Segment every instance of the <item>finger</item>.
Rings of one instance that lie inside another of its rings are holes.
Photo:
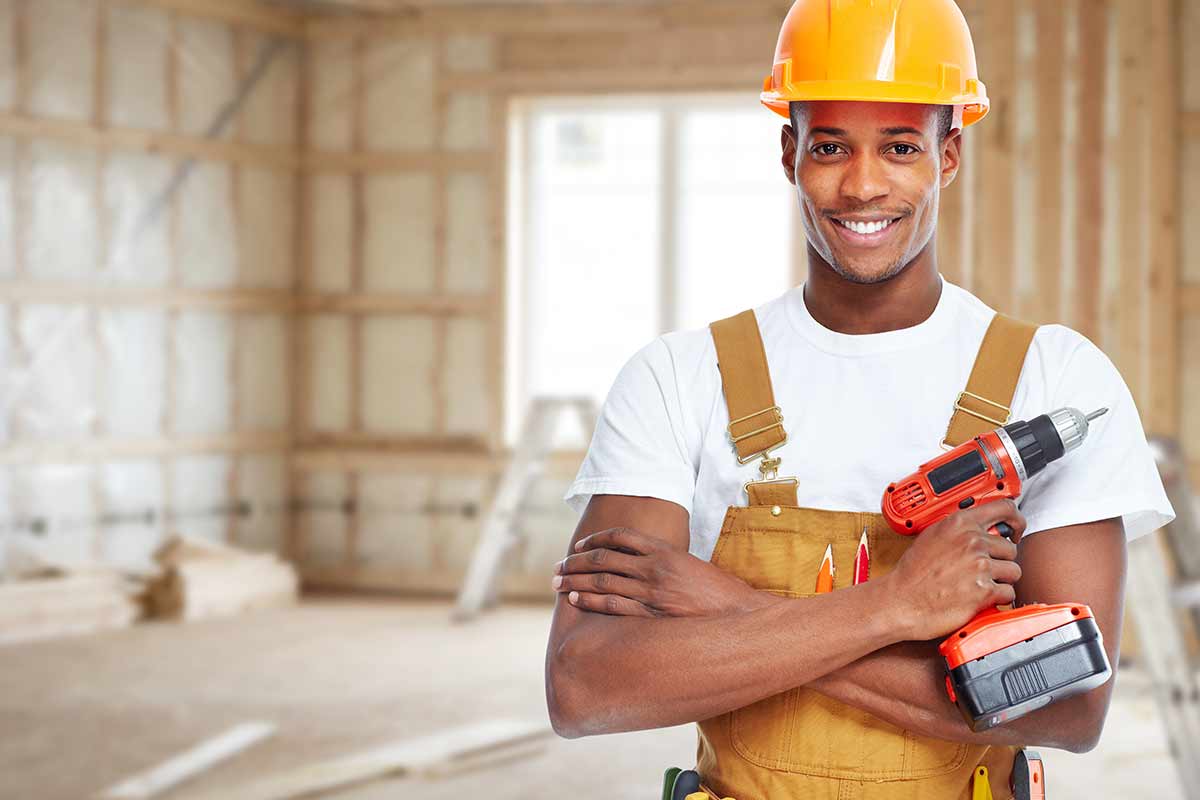
[[[1018,546],[1010,540],[999,536],[985,534],[983,537],[983,544],[989,556],[994,559],[1001,559],[1011,561],[1015,560],[1018,553]]]
[[[987,502],[970,509],[966,513],[971,514],[971,521],[980,525],[987,530],[1002,522],[1008,524],[1014,532],[1011,540],[1016,541],[1025,530],[1025,519],[1018,509],[1015,502],[1008,498]]]
[[[1009,605],[1014,603],[1016,599],[1015,590],[1012,585],[1005,583],[995,583],[989,601],[989,605]]]
[[[650,617],[655,615],[642,603],[626,598],[617,596],[573,591],[568,594],[568,602],[583,610],[610,615],[623,616],[635,616]]]
[[[599,547],[604,547],[625,550],[634,554],[647,554],[657,549],[658,540],[640,533],[632,529],[623,527],[608,529],[594,533],[581,539],[575,544],[574,549],[578,552]]]
[[[1020,565],[1013,561],[1002,560],[1000,561],[993,561],[992,570],[993,580],[998,583],[1002,583],[1012,585],[1016,584],[1021,578],[1022,572]]]
[[[644,582],[609,573],[601,572],[556,576],[552,586],[556,592],[564,592],[577,591],[603,595],[608,594],[617,595],[644,603],[649,601],[649,587]]]
[[[626,554],[620,551],[604,548],[598,548],[568,556],[560,562],[556,572],[560,574],[595,572],[611,572],[635,578],[643,576],[637,560],[643,557]]]

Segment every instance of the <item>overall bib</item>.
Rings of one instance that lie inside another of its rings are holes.
[[[707,792],[743,800],[969,800],[975,767],[987,766],[995,799],[1013,797],[1008,785],[1015,749],[951,742],[921,736],[806,688],[799,687],[699,723],[697,766]],[[747,506],[729,506],[710,561],[759,589],[788,597],[811,597],[826,544],[832,542],[835,564],[852,564],[864,526],[868,533],[872,580],[890,571],[914,540],[894,533],[879,513],[839,512],[798,507],[796,479],[776,477],[781,462],[769,454],[786,440],[753,310],[711,324],[730,422],[729,431],[740,464],[762,457],[761,479],[747,484]],[[965,391],[958,396],[943,445],[953,446],[1005,423],[1034,327],[997,314],[986,333]],[[851,570],[838,570],[834,590],[851,585]],[[914,464],[928,453],[913,453]]]

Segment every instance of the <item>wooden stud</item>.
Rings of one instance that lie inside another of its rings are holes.
[[[1179,315],[1186,317],[1195,316],[1200,317],[1200,285],[1185,285],[1179,288],[1180,305],[1179,306]]]
[[[433,181],[432,205],[433,213],[433,271],[434,291],[440,293],[445,290],[448,267],[447,263],[448,209],[447,175],[443,174]],[[445,316],[438,316],[433,319],[433,350],[431,375],[433,398],[433,431],[444,434],[446,428],[445,411],[448,397],[453,388],[446,385],[448,375],[445,365],[447,346],[447,328]],[[436,149],[445,151],[446,124],[449,94],[441,82],[436,81],[433,94],[433,125]],[[446,70],[446,44],[444,36],[438,36],[433,44],[434,76],[443,75]]]
[[[175,431],[176,375],[178,356],[175,345],[175,332],[178,326],[179,309],[167,309],[164,329],[165,341],[164,372],[165,378],[163,415],[161,430],[164,438],[169,438]],[[169,16],[169,38],[167,60],[167,104],[169,131],[179,131],[181,116],[180,101],[181,63],[180,59],[181,37],[178,12],[170,11]],[[181,213],[177,193],[170,197],[167,221],[168,227],[168,287],[177,291],[180,286],[181,263],[180,252]],[[172,460],[164,455],[160,460],[163,479],[164,505],[164,526],[170,531],[175,521],[175,484]],[[173,162],[172,167],[177,170],[178,164]]]
[[[272,431],[243,431],[216,435],[188,436],[180,435],[145,438],[125,438],[115,439],[98,437],[59,443],[34,442],[10,445],[0,449],[0,465],[25,465],[29,464],[83,462],[91,463],[122,459],[165,459],[184,454],[235,454],[279,451],[287,447],[290,438],[286,432]]]
[[[106,126],[108,119],[108,33],[109,13],[108,0],[98,0],[94,36],[93,95],[93,125],[102,131]],[[106,153],[97,153],[94,163],[93,194],[94,207],[97,223],[97,260],[95,266],[102,280],[108,271],[111,246],[111,227],[106,206],[105,177],[107,162]],[[102,398],[107,396],[109,366],[104,345],[101,322],[101,310],[93,305],[87,308],[88,322],[94,349],[93,397]],[[92,468],[90,478],[93,509],[96,516],[103,516],[107,509],[106,496],[101,466],[97,465]],[[89,431],[92,437],[103,437],[107,431],[103,414],[95,414]],[[102,560],[104,551],[101,535],[92,535],[91,555],[98,562]]]
[[[240,431],[242,426],[240,396],[241,361],[245,357],[244,348],[240,346],[246,330],[239,316],[233,316],[230,322],[232,329],[232,351],[228,363],[229,404],[231,427],[234,432]],[[229,186],[231,214],[231,235],[235,244],[233,284],[240,287],[246,276],[244,260],[241,198],[242,172],[239,163],[229,164],[230,177]],[[247,33],[234,27],[227,32],[232,39],[233,73],[235,86],[247,79]],[[235,507],[239,500],[241,479],[241,460],[236,457],[230,460],[226,480],[227,501]],[[230,514],[226,517],[225,540],[230,543],[238,542],[239,526],[239,514]],[[244,114],[239,114],[233,122],[234,140],[240,142],[247,140]]]
[[[491,117],[489,141],[493,149],[491,168],[489,173],[491,244],[489,262],[490,273],[485,303],[491,331],[489,346],[488,387],[492,400],[492,413],[488,426],[489,448],[498,452],[503,446],[507,407],[507,397],[505,379],[507,331],[509,322],[507,297],[509,270],[514,267],[508,261],[508,178],[510,145],[509,126],[510,112],[513,101],[509,95],[492,94],[489,105]]]
[[[1074,169],[1076,214],[1075,219],[1075,288],[1070,319],[1076,330],[1094,342],[1099,342],[1101,333],[1100,318],[1101,306],[1104,203],[1105,134],[1104,105],[1099,99],[1107,96],[1108,30],[1108,0],[1079,0],[1077,57],[1075,66],[1081,92],[1077,113],[1078,138],[1075,147]]]
[[[352,175],[352,219],[351,290],[360,294],[364,289],[366,217],[365,176],[361,173]],[[366,98],[365,74],[368,40],[359,38],[354,41],[352,51],[353,67],[351,111],[352,117],[352,148],[356,153],[365,150]],[[363,381],[363,336],[361,315],[353,315],[350,319],[350,349],[349,356],[350,434],[362,431]],[[354,569],[357,563],[360,527],[360,514],[351,514],[347,520],[345,554],[347,567]],[[358,472],[351,472],[347,477],[347,494],[355,508],[361,502]]]
[[[494,156],[490,151],[478,152],[445,152],[440,150],[422,151],[372,151],[366,152],[315,150],[302,154],[302,167],[309,172],[364,172],[373,173],[415,171],[433,172],[443,176],[453,170],[482,171],[491,167],[490,159]]]
[[[1035,180],[1034,221],[1034,267],[1033,295],[1027,305],[1029,321],[1039,323],[1062,322],[1063,244],[1063,207],[1062,162],[1067,155],[1064,145],[1065,60],[1064,56],[1066,29],[1065,10],[1063,2],[1035,2],[1036,53],[1033,85],[1036,96],[1036,137],[1033,156]]]
[[[180,14],[243,26],[279,36],[285,36],[299,39],[305,36],[305,17],[301,13],[276,6],[242,0],[111,0],[115,3],[155,7],[171,11],[173,16]]]

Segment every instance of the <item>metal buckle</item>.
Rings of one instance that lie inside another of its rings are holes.
[[[757,457],[767,455],[771,450],[780,446],[787,441],[787,435],[785,430],[783,440],[764,449],[750,454],[744,457],[737,455],[736,445],[739,442],[777,427],[782,427],[783,417],[780,407],[776,405],[732,420],[726,428],[731,441],[735,447],[735,454],[740,464],[745,464]],[[740,435],[734,435],[732,428],[736,425],[764,414],[773,412],[775,416],[775,421]]]
[[[994,425],[1000,428],[1007,423],[1011,417],[1011,408],[966,390],[962,390],[954,402],[954,410],[963,412]],[[1001,410],[1004,414],[1004,419],[1000,420],[966,407],[962,403],[963,397],[969,397],[993,408]],[[953,445],[949,445],[946,440],[953,422],[953,415],[948,423],[946,432],[941,443],[942,449],[947,450],[953,449]]]

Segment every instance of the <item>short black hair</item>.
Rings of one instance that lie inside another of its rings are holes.
[[[954,107],[950,105],[938,105],[937,117],[938,145],[942,145],[952,130],[954,118]],[[789,114],[793,130],[798,131],[800,127],[799,122],[799,112],[803,101],[794,101],[789,103]]]

